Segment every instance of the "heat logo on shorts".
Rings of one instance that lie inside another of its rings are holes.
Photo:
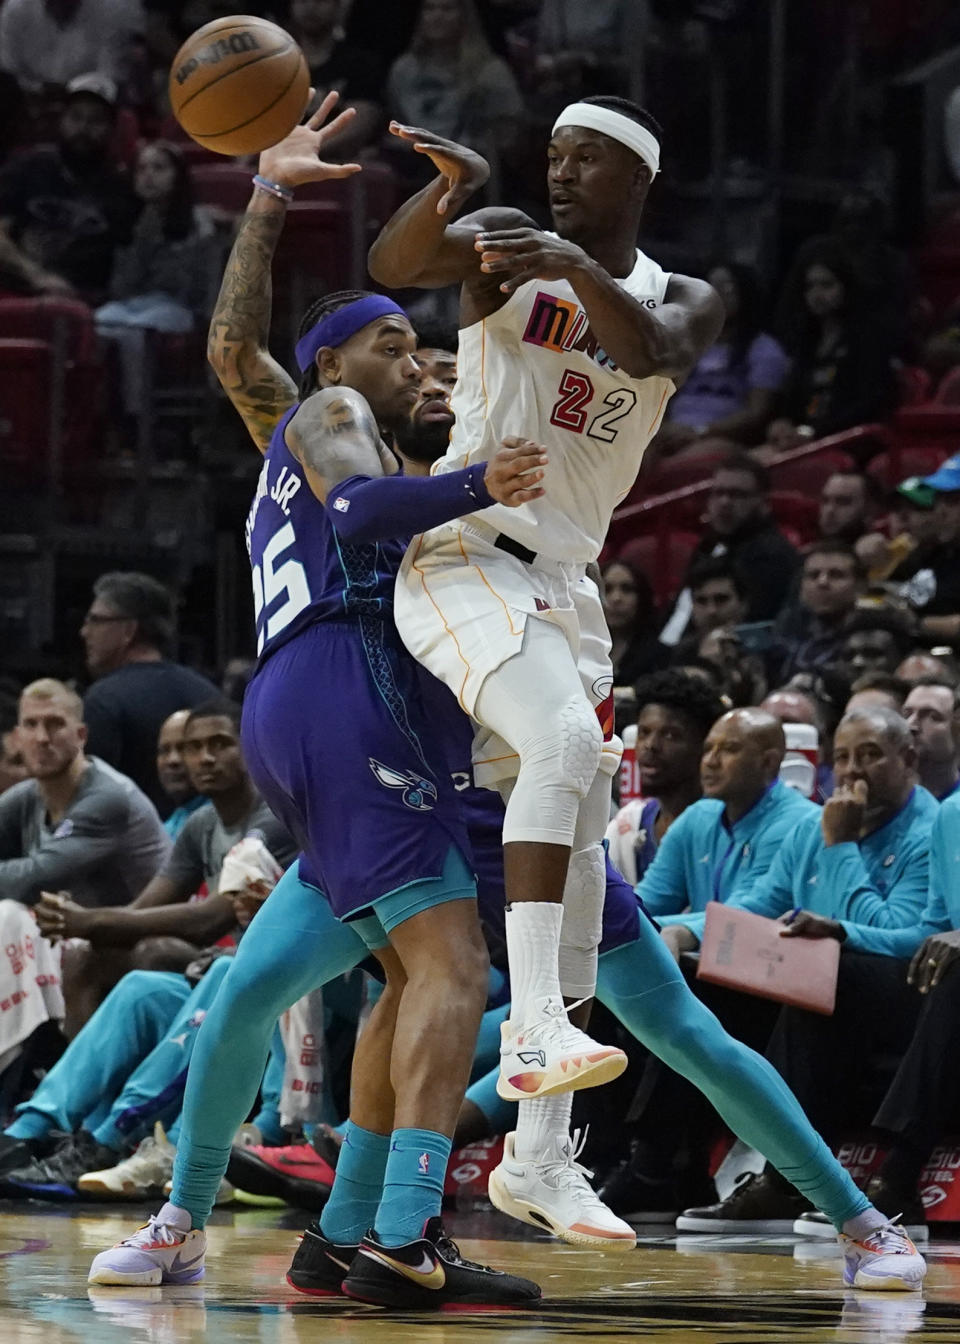
[[[401,771],[385,765],[373,758],[367,758],[372,771],[379,782],[388,788],[403,790],[402,802],[411,809],[421,811],[431,810],[438,797],[436,786],[430,781],[409,771]]]

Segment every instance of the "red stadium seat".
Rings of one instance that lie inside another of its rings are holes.
[[[874,458],[867,466],[866,471],[886,489],[893,489],[902,481],[910,477],[931,474],[938,468],[947,455],[944,449],[935,445],[928,446],[918,445],[890,449]]]
[[[253,190],[251,169],[238,163],[209,158],[191,163],[190,174],[197,204],[214,206],[231,213],[240,213],[245,209]]]
[[[644,572],[650,581],[656,602],[661,605],[672,599],[681,588],[690,557],[699,539],[696,533],[678,532],[664,530],[635,537],[618,548],[617,557],[635,565]]]
[[[933,399],[936,405],[960,406],[960,366],[947,371],[943,376],[936,389]]]
[[[786,491],[774,490],[769,494],[769,501],[772,513],[780,527],[794,544],[803,545],[813,540],[817,535],[819,511],[819,504],[817,496],[796,491]]]
[[[718,466],[728,460],[731,455],[731,446],[703,451],[702,453],[682,452],[674,457],[667,457],[656,463],[649,472],[641,477],[642,493],[635,486],[630,496],[645,498],[709,480]]]
[[[51,437],[50,390],[53,366],[53,349],[49,343],[34,339],[6,339],[0,339],[0,459],[5,483],[8,488],[35,488],[44,483],[50,467],[49,454]]]
[[[932,381],[928,372],[919,366],[905,365],[898,370],[897,377],[901,406],[913,406],[921,404],[929,399],[932,391]]]
[[[837,471],[856,470],[853,458],[845,452],[835,449],[827,449],[822,452],[796,459],[771,463],[769,470],[773,490],[797,492],[817,496],[826,478]]]

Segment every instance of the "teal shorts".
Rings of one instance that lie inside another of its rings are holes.
[[[388,893],[373,903],[373,914],[349,921],[350,925],[360,936],[372,952],[389,945],[389,932],[425,910],[456,900],[476,900],[476,884],[474,875],[459,848],[452,844],[445,861],[443,871],[439,877],[410,883]]]

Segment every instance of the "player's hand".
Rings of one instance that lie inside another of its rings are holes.
[[[528,227],[476,233],[475,249],[481,253],[481,271],[492,276],[502,277],[499,287],[502,292],[509,294],[528,281],[534,279],[567,279],[585,262],[586,255],[582,248],[563,239],[552,237],[540,230]]]
[[[86,936],[89,914],[87,910],[73,901],[68,892],[63,891],[56,893],[42,891],[40,899],[34,909],[34,914],[42,934],[52,941],[69,938]]]
[[[238,925],[242,928],[246,928],[272,891],[274,884],[265,879],[247,879],[241,888],[226,893],[230,898]]]
[[[332,91],[325,97],[316,111],[303,123],[298,125],[279,143],[261,152],[258,167],[261,176],[279,185],[292,188],[305,183],[346,177],[361,171],[361,165],[356,163],[339,164],[326,162],[319,157],[325,143],[345,127],[355,115],[355,109],[349,107],[338,114],[329,124],[325,124],[339,99],[339,93]],[[311,90],[311,102],[316,91]]]
[[[661,939],[676,962],[679,963],[682,953],[696,950],[698,945],[697,939],[690,929],[682,925],[669,925],[661,929]]]
[[[544,475],[544,468],[548,460],[545,449],[532,441],[515,437],[508,437],[503,440],[503,447],[488,461],[484,478],[484,485],[497,502],[513,507],[544,496],[544,489],[538,486]]]
[[[780,937],[802,937],[815,939],[832,938],[842,942],[845,937],[845,931],[838,921],[819,916],[807,911],[802,910],[795,915],[781,917]]]
[[[911,961],[907,976],[908,983],[912,984],[922,994],[926,994],[937,986],[950,966],[960,959],[960,929],[933,935],[924,940]]]
[[[437,204],[437,214],[453,216],[462,204],[486,183],[490,175],[490,166],[484,158],[473,150],[452,141],[444,139],[427,130],[391,121],[389,125],[390,133],[412,144],[415,151],[430,158],[441,176],[446,179],[448,189]]]
[[[865,780],[855,780],[851,786],[839,786],[822,809],[821,824],[824,843],[827,847],[843,843],[855,843],[860,840],[868,797],[867,786]]]

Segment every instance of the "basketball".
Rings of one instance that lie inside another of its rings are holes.
[[[254,16],[236,15],[215,20],[198,29],[184,42],[173,61],[169,79],[170,108],[182,128],[194,141],[213,151],[232,156],[256,153],[277,143],[298,123],[308,101],[309,73],[305,58],[294,39],[276,24]]]

